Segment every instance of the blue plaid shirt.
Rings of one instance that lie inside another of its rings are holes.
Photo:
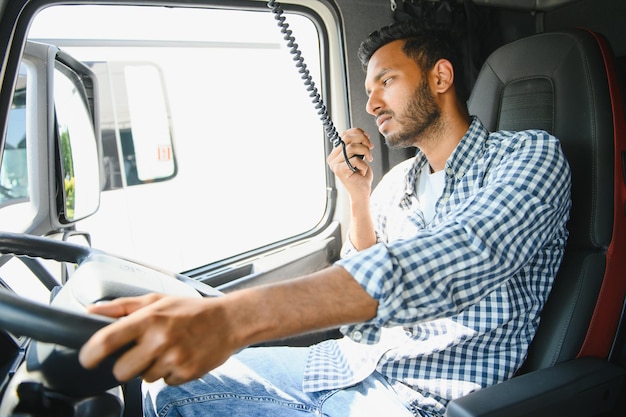
[[[524,360],[538,323],[538,316],[548,295],[562,258],[567,237],[566,223],[570,206],[570,170],[557,139],[543,131],[533,130],[518,132],[499,131],[491,134],[474,117],[469,129],[446,163],[444,191],[437,203],[435,217],[427,225],[415,194],[416,181],[427,160],[421,152],[390,170],[372,194],[372,213],[379,240],[374,247],[344,256],[337,264],[346,269],[379,304],[377,316],[369,322],[343,327],[344,338],[320,343],[311,349],[303,383],[304,391],[318,391],[346,387],[359,382],[375,371],[381,373],[418,415],[442,415],[449,400],[511,377]]]

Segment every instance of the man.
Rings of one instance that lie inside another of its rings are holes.
[[[355,128],[341,134],[349,153],[358,172],[348,169],[339,150],[334,150],[327,160],[350,194],[352,222],[344,258],[328,269],[284,283],[243,290],[213,299],[184,299],[155,295],[124,299],[91,308],[94,313],[125,317],[95,334],[81,351],[81,362],[87,367],[96,366],[104,357],[133,341],[134,346],[118,359],[113,372],[122,381],[140,374],[146,382],[146,415],[343,416],[386,415],[403,416],[441,416],[450,400],[512,376],[522,363],[563,254],[570,203],[569,168],[556,139],[542,131],[488,133],[477,119],[469,116],[465,105],[455,90],[452,48],[441,38],[405,23],[392,25],[372,34],[362,45],[359,53],[366,70],[367,107],[390,146],[417,146],[417,156],[392,168],[370,196],[372,147],[368,134]],[[310,348],[241,348],[256,343],[316,329],[343,325],[344,338],[323,342]]]

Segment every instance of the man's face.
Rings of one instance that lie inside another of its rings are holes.
[[[417,146],[427,140],[429,135],[438,125],[441,120],[440,110],[432,94],[426,75],[422,73],[417,63],[402,51],[404,41],[394,41],[382,47],[373,54],[368,65],[365,85],[369,98],[366,110],[375,117],[379,130],[385,137],[389,146],[400,147]]]

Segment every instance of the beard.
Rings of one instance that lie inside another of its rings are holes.
[[[403,113],[395,118],[401,127],[401,130],[385,136],[386,141],[389,147],[398,148],[417,146],[430,139],[434,139],[433,133],[439,130],[441,122],[441,112],[431,92],[426,79],[415,90]],[[388,114],[394,116],[394,112],[388,110]]]

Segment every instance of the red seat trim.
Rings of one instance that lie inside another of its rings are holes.
[[[614,65],[612,52],[606,40],[601,36],[590,31],[600,46],[606,69],[610,92],[614,130],[615,155],[614,160],[614,217],[612,239],[607,251],[605,275],[591,321],[584,341],[577,357],[589,356],[607,358],[613,344],[626,294],[626,173],[622,158],[626,156],[626,123],[619,85]]]

